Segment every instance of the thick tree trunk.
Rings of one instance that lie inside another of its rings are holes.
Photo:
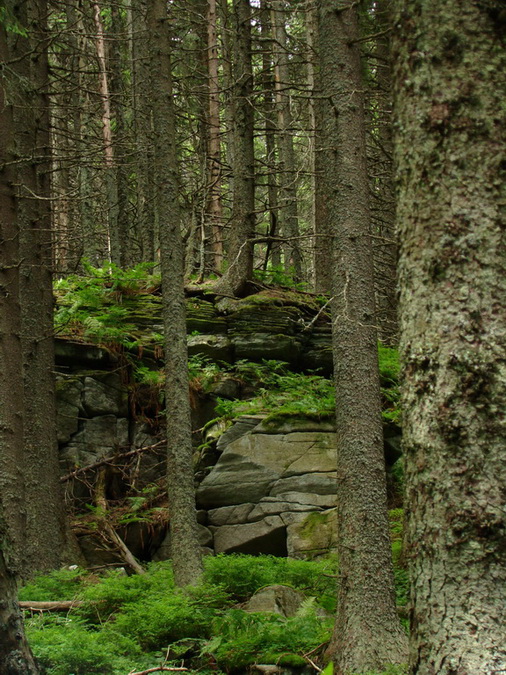
[[[22,616],[17,599],[17,586],[15,577],[6,563],[4,554],[6,542],[0,530],[0,674],[5,675],[38,675],[39,671],[32,655],[24,634]]]
[[[366,162],[364,113],[356,11],[353,3],[339,0],[321,0],[319,6],[319,30],[326,48],[319,51],[327,77],[323,83],[325,143],[334,151],[332,161],[327,168],[327,185],[333,187],[328,196],[329,218],[335,232],[335,275],[333,315],[334,374],[336,385],[338,532],[339,577],[338,606],[333,642],[335,670],[339,675],[384,669],[387,664],[403,662],[407,653],[407,641],[396,612],[392,563],[387,510],[375,315],[372,249],[369,233],[368,181]]]
[[[400,236],[400,314],[405,383],[403,409],[404,446],[406,458],[409,551],[412,591],[411,636],[411,672],[417,675],[487,675],[506,672],[506,645],[504,620],[506,609],[506,517],[504,448],[506,444],[506,261],[505,169],[506,131],[503,112],[506,93],[505,5],[501,2],[446,3],[411,0],[396,3],[395,60],[396,156],[399,186],[398,225]]]
[[[24,509],[23,450],[23,357],[21,344],[20,269],[19,228],[16,197],[13,187],[18,182],[16,136],[21,130],[17,129],[13,103],[18,79],[5,66],[0,69],[0,180],[0,292],[0,371],[3,375],[0,390],[0,672],[6,675],[37,675],[38,671],[25,638],[22,617],[17,602],[17,580],[21,566],[21,552],[23,547],[26,513]],[[9,31],[4,21],[0,26],[0,61],[2,65],[12,63],[27,48]],[[19,6],[10,2],[8,17],[19,21]]]
[[[12,118],[16,136],[16,177],[12,184],[19,252],[19,295],[21,326],[20,338],[23,357],[23,404],[17,413],[24,416],[23,433],[23,458],[20,464],[25,488],[25,521],[22,533],[23,541],[19,552],[21,573],[26,576],[38,571],[48,571],[60,566],[65,545],[65,520],[63,498],[58,478],[59,470],[57,448],[54,376],[52,279],[50,269],[52,261],[52,236],[50,226],[49,174],[50,160],[49,119],[47,94],[48,82],[45,24],[47,6],[43,0],[17,4],[13,11],[27,31],[27,37],[11,37],[11,49],[16,58],[12,67],[17,76],[11,79]]]
[[[152,96],[155,151],[154,170],[157,208],[160,221],[160,231],[166,371],[166,424],[168,455],[168,484],[171,542],[171,555],[176,583],[180,586],[197,583],[203,571],[200,546],[198,541],[191,436],[191,421],[188,378],[183,260],[183,246],[181,237],[178,198],[178,186],[170,53],[170,38],[165,0],[153,0],[148,3],[147,21],[153,82]]]

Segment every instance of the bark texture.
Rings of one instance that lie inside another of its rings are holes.
[[[398,225],[400,236],[401,332],[405,379],[403,411],[407,481],[409,555],[412,585],[411,640],[411,672],[420,675],[482,675],[506,672],[506,645],[504,623],[506,607],[506,528],[504,447],[506,443],[506,195],[505,191],[506,137],[504,118],[506,92],[505,12],[503,2],[429,3],[412,0],[396,3],[395,58],[396,157],[399,187]]]
[[[20,256],[15,194],[12,187],[16,179],[15,122],[13,106],[9,104],[12,94],[12,85],[3,67],[0,72],[0,325],[0,371],[2,375],[2,385],[0,389],[0,672],[6,675],[37,675],[38,671],[25,638],[21,614],[17,601],[17,579],[21,565],[20,560],[26,516],[23,506],[24,486],[22,473],[23,460],[23,392],[21,333],[21,315],[19,302],[20,284]],[[0,63],[5,64],[12,60],[11,38],[5,22],[0,24]],[[9,20],[13,20],[11,4],[7,9]]]
[[[47,94],[48,78],[45,23],[47,8],[45,1],[34,1],[12,3],[12,14],[26,30],[26,36],[8,33],[7,46],[13,62],[5,81],[14,137],[6,140],[15,162],[12,181],[7,188],[12,191],[13,207],[10,226],[15,230],[18,243],[18,258],[10,262],[19,265],[19,289],[20,333],[22,356],[23,401],[17,412],[23,419],[23,448],[18,470],[22,472],[25,493],[23,506],[24,522],[21,533],[12,538],[19,541],[19,571],[26,577],[37,571],[48,571],[60,566],[65,546],[66,528],[62,493],[58,478],[59,470],[57,449],[54,377],[52,280],[50,271],[52,246],[50,225],[49,176],[49,118]]]
[[[352,2],[322,0],[319,4],[319,30],[325,45],[320,54],[327,77],[323,80],[325,141],[334,156],[327,168],[328,212],[335,234],[335,269],[333,319],[334,371],[336,386],[338,530],[338,553],[340,564],[337,614],[333,642],[335,670],[339,675],[385,669],[386,664],[403,662],[407,655],[406,637],[400,625],[395,606],[393,571],[387,511],[375,316],[374,281],[368,200],[363,94],[356,11]]]
[[[198,542],[191,437],[191,423],[187,356],[185,304],[183,269],[183,251],[178,200],[178,186],[170,53],[170,38],[165,0],[154,0],[147,5],[147,20],[153,83],[152,101],[155,148],[154,172],[156,195],[155,203],[159,216],[165,341],[166,383],[166,421],[168,456],[168,486],[171,540],[171,555],[176,583],[181,586],[197,583],[202,572],[201,548]]]
[[[216,285],[216,292],[221,293],[240,294],[246,282],[252,278],[253,268],[253,247],[252,238],[254,234],[255,220],[254,131],[254,114],[252,101],[253,83],[251,48],[251,11],[249,0],[233,0],[233,43],[232,56],[233,96],[233,156],[232,160],[233,182],[233,204],[231,220],[231,229],[228,244],[228,268],[225,274]]]

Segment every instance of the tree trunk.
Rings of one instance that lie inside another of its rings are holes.
[[[220,273],[223,265],[223,218],[221,200],[221,136],[220,113],[220,88],[218,67],[219,63],[218,44],[217,9],[216,0],[207,0],[207,51],[208,93],[208,126],[207,177],[207,204],[205,212],[208,219],[212,239],[211,244],[213,259],[212,269]]]
[[[170,53],[170,38],[166,5],[165,0],[153,0],[148,3],[147,21],[153,82],[152,100],[153,110],[155,150],[154,170],[157,208],[160,221],[160,230],[166,373],[166,423],[168,454],[168,484],[171,542],[171,554],[176,584],[181,586],[197,583],[203,571],[200,546],[198,542],[191,437],[191,423],[187,355],[184,283],[183,270],[183,245],[181,237],[178,198],[178,186]]]
[[[314,230],[315,237],[314,246],[314,275],[316,292],[331,295],[333,291],[333,277],[334,263],[332,254],[333,248],[333,233],[328,211],[328,204],[326,195],[332,193],[332,189],[327,185],[327,169],[335,160],[335,150],[329,146],[327,142],[328,132],[325,128],[324,114],[328,113],[329,100],[324,100],[324,93],[323,84],[328,82],[334,72],[332,60],[326,56],[332,53],[334,36],[331,31],[325,30],[320,34],[318,15],[314,20],[315,46],[317,53],[315,73],[314,128],[314,173],[315,177],[314,214],[315,221]],[[318,0],[316,0],[316,13],[318,14]],[[308,9],[308,21],[312,12]]]
[[[282,235],[287,238],[287,243],[283,244],[285,273],[293,276],[295,281],[301,281],[302,275],[302,260],[300,248],[298,218],[297,193],[297,175],[293,139],[293,124],[291,106],[289,64],[284,1],[274,0],[272,6],[274,74],[276,97],[278,127],[277,131],[280,165],[280,170],[284,175],[280,192],[282,197],[279,204],[279,209]]]
[[[17,77],[10,80],[15,92],[10,99],[12,103],[17,155],[16,177],[13,184],[17,233],[19,240],[19,295],[21,326],[21,346],[23,357],[23,403],[18,413],[24,416],[23,435],[23,459],[18,468],[22,471],[26,493],[24,509],[26,519],[22,533],[23,539],[20,552],[20,571],[27,577],[37,571],[48,571],[60,566],[65,545],[65,518],[62,492],[58,479],[59,471],[56,425],[54,375],[52,279],[50,269],[52,261],[52,235],[50,227],[50,202],[49,177],[50,157],[47,56],[47,36],[45,32],[46,2],[40,0],[18,5],[14,11],[27,31],[27,37],[12,38],[12,51],[17,58],[12,67]]]
[[[255,221],[254,128],[254,121],[252,97],[253,89],[253,79],[251,49],[251,11],[249,0],[234,0],[233,7],[234,32],[233,37],[233,104],[234,108],[233,129],[234,136],[233,149],[233,204],[231,222],[231,231],[228,243],[228,268],[225,274],[216,285],[216,291],[235,295],[241,293],[247,281],[252,278],[253,266],[253,240]]]
[[[151,81],[152,74],[149,67],[148,38],[145,22],[146,8],[146,0],[132,0],[132,19],[135,29],[132,44],[132,72],[133,78],[135,153],[136,191],[136,236],[141,252],[141,262],[153,262],[156,258],[156,247],[153,175],[153,155],[152,116],[150,102],[152,88]]]
[[[406,458],[408,551],[411,577],[411,672],[417,675],[482,675],[506,672],[506,644],[504,626],[506,603],[506,516],[504,448],[506,444],[506,379],[504,369],[506,349],[506,263],[505,165],[506,133],[503,114],[506,89],[505,15],[503,2],[452,3],[412,0],[396,3],[395,62],[396,160],[399,186],[398,223],[400,238],[400,316],[405,383],[403,409],[404,449]]]
[[[17,600],[17,586],[15,577],[6,563],[4,554],[6,541],[0,530],[0,672],[4,675],[38,675],[39,671],[24,635],[22,615]]]
[[[327,195],[329,218],[335,232],[335,275],[333,317],[334,372],[336,387],[339,589],[337,614],[333,642],[335,670],[338,675],[384,669],[388,663],[401,663],[406,658],[406,637],[400,625],[396,610],[387,508],[375,316],[372,248],[369,233],[368,183],[366,161],[363,92],[355,3],[338,0],[321,0],[319,6],[319,33],[325,40],[319,51],[326,77],[323,83],[325,134],[324,142],[333,150],[333,160],[327,167],[327,185],[334,189]]]
[[[262,56],[262,76],[263,104],[262,113],[264,120],[265,146],[265,161],[267,176],[267,205],[269,220],[266,235],[270,238],[266,246],[263,270],[267,271],[269,264],[274,268],[279,268],[281,264],[280,244],[271,240],[279,234],[278,229],[278,182],[277,177],[278,169],[275,140],[276,131],[275,112],[275,87],[273,69],[272,49],[266,48],[267,41],[272,41],[271,3],[267,0],[261,0],[260,7],[261,34],[264,45]]]
[[[121,245],[118,221],[118,195],[117,172],[112,130],[111,102],[109,90],[109,78],[106,57],[105,38],[101,15],[101,9],[98,3],[93,3],[93,9],[95,25],[97,58],[99,69],[99,86],[102,105],[102,126],[104,157],[104,178],[106,194],[108,233],[108,251],[110,263],[121,265]]]

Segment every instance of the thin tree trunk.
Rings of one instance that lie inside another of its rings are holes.
[[[133,78],[135,149],[136,191],[136,205],[137,209],[136,224],[136,235],[141,251],[141,262],[151,262],[156,259],[155,250],[155,225],[153,171],[153,142],[152,117],[150,104],[151,86],[151,73],[149,68],[148,37],[145,27],[146,0],[132,0],[132,19],[135,30],[132,42],[132,70]]]
[[[374,286],[366,158],[363,92],[355,3],[338,0],[321,0],[319,4],[319,31],[325,42],[320,45],[325,103],[325,141],[333,151],[333,160],[327,167],[327,185],[333,189],[327,196],[329,217],[335,232],[335,276],[333,316],[334,373],[336,388],[338,540],[339,571],[338,605],[333,643],[335,672],[339,675],[384,669],[387,664],[404,662],[407,651],[407,642],[396,612],[393,571],[387,510],[374,297]]]
[[[155,148],[155,161],[154,170],[157,208],[160,220],[160,233],[166,369],[166,423],[168,454],[168,485],[171,541],[171,555],[176,583],[181,586],[197,583],[203,571],[201,549],[198,541],[191,437],[191,423],[187,355],[183,257],[178,198],[178,186],[170,53],[170,38],[165,0],[153,0],[148,3],[147,21],[154,88],[152,96]]]
[[[260,0],[261,34],[265,45],[262,54],[263,86],[263,110],[265,137],[265,160],[267,175],[267,204],[269,219],[268,229],[266,234],[270,238],[278,236],[278,192],[277,169],[277,158],[275,140],[276,129],[275,114],[275,89],[273,69],[272,48],[267,48],[267,41],[272,42],[271,3],[267,0]],[[266,248],[263,270],[267,270],[270,262],[273,268],[279,268],[281,264],[280,245],[269,239]]]
[[[111,103],[109,89],[109,80],[106,57],[105,39],[99,3],[93,3],[93,9],[96,33],[96,45],[99,70],[100,94],[102,102],[102,125],[104,156],[104,166],[108,228],[108,248],[110,261],[118,265],[121,265],[121,244],[118,225],[118,190],[111,120]]]
[[[217,8],[215,0],[208,0],[207,27],[208,103],[208,148],[207,167],[208,197],[206,211],[212,236],[213,268],[218,272],[222,272],[223,262],[223,218],[221,200],[221,136],[220,113],[220,88],[218,72],[219,59],[218,50]]]
[[[233,104],[234,108],[233,127],[234,131],[233,154],[233,204],[231,222],[231,231],[228,243],[228,268],[225,274],[216,285],[216,291],[234,295],[241,293],[247,281],[251,280],[253,271],[253,239],[255,222],[254,121],[252,97],[253,89],[253,79],[251,49],[251,11],[249,0],[234,0],[233,7],[234,32],[233,37]]]
[[[405,378],[403,408],[404,450],[406,458],[408,553],[411,579],[411,672],[415,675],[492,675],[506,672],[505,614],[506,610],[506,461],[506,387],[505,366],[506,344],[506,203],[505,182],[506,130],[503,113],[506,94],[506,64],[504,3],[458,3],[410,1],[395,3],[395,82],[396,156],[399,197],[397,216],[400,239],[400,300],[401,344]]]
[[[332,188],[327,185],[328,174],[327,169],[335,160],[335,149],[330,146],[324,118],[331,100],[325,98],[324,84],[328,82],[328,78],[334,73],[332,61],[326,56],[332,53],[334,36],[330,30],[319,31],[318,10],[319,4],[317,0],[314,31],[316,35],[315,47],[318,53],[315,76],[314,125],[314,172],[315,176],[314,215],[315,219],[314,264],[315,292],[332,295],[334,262],[332,256],[334,235],[328,211],[327,194],[332,194]]]
[[[293,123],[291,110],[290,83],[287,40],[285,24],[286,22],[284,0],[274,0],[272,4],[272,19],[274,43],[274,73],[278,126],[277,133],[279,150],[280,170],[283,175],[283,182],[280,190],[282,197],[279,204],[282,235],[287,238],[287,243],[283,245],[285,273],[292,274],[296,281],[300,281],[302,277],[302,260],[298,236],[299,232],[297,198],[297,177],[293,139]]]

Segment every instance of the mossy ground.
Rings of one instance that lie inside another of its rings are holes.
[[[125,576],[120,570],[100,577],[82,570],[64,570],[39,577],[20,590],[21,600],[45,600],[80,599],[82,604],[64,614],[48,613],[27,616],[26,621],[30,644],[46,675],[124,675],[129,671],[153,668],[160,665],[186,667],[191,671],[222,673],[242,672],[255,663],[268,663],[298,668],[314,662],[324,667],[324,649],[332,631],[333,621],[330,611],[336,606],[336,560],[304,561],[266,556],[220,555],[205,559],[205,574],[199,586],[182,590],[175,587],[169,562],[149,564],[146,575]],[[269,584],[285,584],[304,592],[307,598],[295,616],[287,619],[275,614],[248,613],[242,609],[244,602],[257,590]]]

